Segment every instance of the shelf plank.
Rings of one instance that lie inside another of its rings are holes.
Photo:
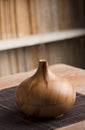
[[[32,35],[20,38],[13,39],[1,40],[0,41],[0,51],[11,49],[23,47],[36,45],[39,44],[47,43],[57,41],[69,39],[78,37],[85,36],[85,29],[79,29],[75,30],[71,30],[56,32],[52,33],[40,34],[36,35]]]

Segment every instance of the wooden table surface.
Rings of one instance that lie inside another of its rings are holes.
[[[66,78],[70,81],[73,86],[74,88],[75,86],[76,91],[80,93],[85,95],[85,70],[70,66],[63,64],[56,64],[58,65],[54,65],[50,66],[50,68],[55,74]],[[32,75],[33,75],[33,73],[37,70],[32,70],[34,71],[25,72],[16,74],[3,77],[0,78],[0,89],[8,88],[9,87],[18,85],[18,84],[28,77]],[[76,130],[74,129],[81,130],[85,130],[85,120],[68,126],[66,126],[62,128],[56,129],[59,130]]]

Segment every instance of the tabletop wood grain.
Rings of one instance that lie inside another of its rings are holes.
[[[62,64],[58,64],[50,66],[50,68],[55,74],[68,79],[76,90],[78,92],[85,95],[85,70],[74,67],[68,65]],[[33,70],[28,72],[18,73],[13,75],[5,76],[0,78],[0,89],[9,88],[7,87],[15,86],[22,82],[22,81],[28,77],[29,77],[34,74],[34,72],[37,70]],[[71,125],[61,128],[57,129],[60,130],[76,130],[74,129],[80,130],[84,130],[85,128],[85,120],[78,123],[74,123],[76,124]]]

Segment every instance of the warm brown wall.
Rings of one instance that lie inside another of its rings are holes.
[[[36,34],[50,32],[58,31],[62,30],[73,29],[81,28],[85,27],[84,10],[84,2],[85,0],[0,0],[0,39],[5,39],[17,37],[21,37],[32,34]]]
[[[36,34],[41,33],[51,32],[63,30],[74,29],[85,28],[85,17],[84,13],[85,7],[85,0],[0,0],[0,39],[4,39],[18,37],[22,37],[28,35]],[[48,60],[49,64],[63,63],[83,68],[85,68],[85,60],[84,56],[85,52],[84,53],[85,47],[85,37],[83,38],[79,38],[71,39],[63,41],[59,41],[46,44],[27,47],[24,48],[14,49],[3,51],[0,52],[0,76],[2,76],[19,72],[26,71],[30,70],[36,67],[37,67],[38,61],[40,58],[44,58]]]

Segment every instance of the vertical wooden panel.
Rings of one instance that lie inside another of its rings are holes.
[[[50,31],[58,31],[59,29],[59,19],[58,8],[58,4],[59,0],[51,0],[50,3],[51,17],[52,22],[51,20],[52,26],[52,30]]]
[[[84,0],[76,0],[74,3],[74,15],[75,23],[74,21],[76,28],[80,28],[84,27],[85,23],[84,22],[84,14],[85,16],[84,9]],[[76,5],[76,3],[77,3],[77,4]],[[75,9],[75,7],[76,7],[76,8]]]
[[[6,31],[5,18],[5,14],[4,1],[2,0],[0,0],[0,4],[1,8],[0,7],[1,13],[1,35],[2,39],[6,38]]]
[[[25,53],[24,51],[25,55],[24,53],[25,57],[25,62],[26,70],[28,71],[34,68],[33,67],[32,54],[31,55],[32,51],[31,49],[27,47],[26,49],[25,47]]]
[[[25,61],[24,57],[25,59],[24,54],[23,48],[20,48],[16,50],[17,56],[17,60],[18,64],[17,62],[18,66],[18,72],[22,72],[26,71],[25,64],[26,64]]]
[[[83,36],[80,40],[79,53],[79,58],[78,56],[79,61],[79,65],[81,69],[82,68],[85,69],[85,38]]]
[[[2,76],[10,74],[10,66],[9,61],[8,52],[6,51],[2,51],[4,52],[0,52],[0,60],[1,62],[0,67],[0,71]]]
[[[10,11],[10,19],[11,33],[11,37],[14,38],[17,36],[16,22],[15,9],[15,0],[9,0],[10,4],[9,2],[10,6],[10,9],[9,7]]]
[[[58,4],[58,8],[59,20],[59,30],[67,29],[67,22],[66,19],[67,21],[66,17],[66,13],[65,4],[65,0],[59,0]]]
[[[15,49],[11,50],[10,49],[9,56],[11,68],[11,73],[17,73],[18,71],[18,65],[17,54]]]
[[[79,6],[80,19],[79,22],[80,20],[80,24],[81,28],[85,27],[84,16],[85,16],[84,7],[85,9],[84,5],[85,7],[84,0],[78,0]]]
[[[35,15],[36,15],[36,22],[37,22],[37,33],[42,33],[42,28],[45,29],[43,28],[43,21],[42,21],[43,16],[41,12],[42,12],[41,3],[43,2],[38,0],[35,0],[35,12],[37,13]],[[42,21],[42,26],[41,26],[41,21]],[[42,17],[41,16],[42,15]],[[41,15],[40,14],[41,14]],[[41,17],[41,18],[40,18]]]
[[[29,11],[27,3],[27,0],[16,0],[16,16],[17,24],[16,22],[17,26],[17,31],[19,32],[17,32],[19,37],[26,36],[24,35],[29,35],[30,33],[30,28],[29,15]]]
[[[35,1],[31,0],[33,1],[30,0],[31,9],[32,13],[31,12],[32,29],[34,25],[34,30],[36,30],[36,33],[41,33],[52,32],[56,30],[57,32],[58,28],[58,12],[57,12],[58,10],[57,5],[58,7],[57,2],[59,2],[55,0],[51,0],[49,3],[49,0],[41,0],[43,1],[37,0],[33,0]],[[32,21],[33,19],[34,21]],[[35,21],[35,23],[33,22]]]
[[[36,9],[35,4],[36,0],[29,0],[29,1],[28,5],[29,3],[28,7],[30,8],[30,18],[31,32],[33,34],[37,34],[37,26],[36,13]]]
[[[84,17],[84,28],[85,26],[85,0],[83,0],[83,5]]]
[[[71,0],[65,0],[66,16],[66,19],[68,27],[69,28],[75,28],[79,27],[80,29],[81,25],[81,19],[80,17],[81,13],[80,15],[79,1],[77,0],[74,1],[74,0],[69,1]]]
[[[32,69],[35,68],[36,64],[37,59],[36,61],[37,58],[36,53],[37,55],[36,48],[34,47],[29,47],[25,48],[25,59],[26,69],[27,71]]]
[[[9,0],[5,0],[4,3],[4,8],[5,18],[5,22],[6,34],[6,38],[10,38],[11,36],[11,28],[10,23],[11,25],[10,17],[11,19],[10,10],[10,2],[9,4],[10,1]]]
[[[53,23],[53,20],[52,20],[52,10],[51,10],[51,6],[53,6],[53,5],[51,5],[51,3],[49,2],[49,0],[45,0],[41,3],[41,7],[42,7],[42,15],[41,14],[42,22],[44,23],[44,25],[43,24],[42,31],[43,33],[46,33],[46,32],[52,32],[53,31],[53,24],[52,23]],[[43,16],[43,17],[42,17]]]
[[[0,1],[0,40],[1,38],[1,0]]]

